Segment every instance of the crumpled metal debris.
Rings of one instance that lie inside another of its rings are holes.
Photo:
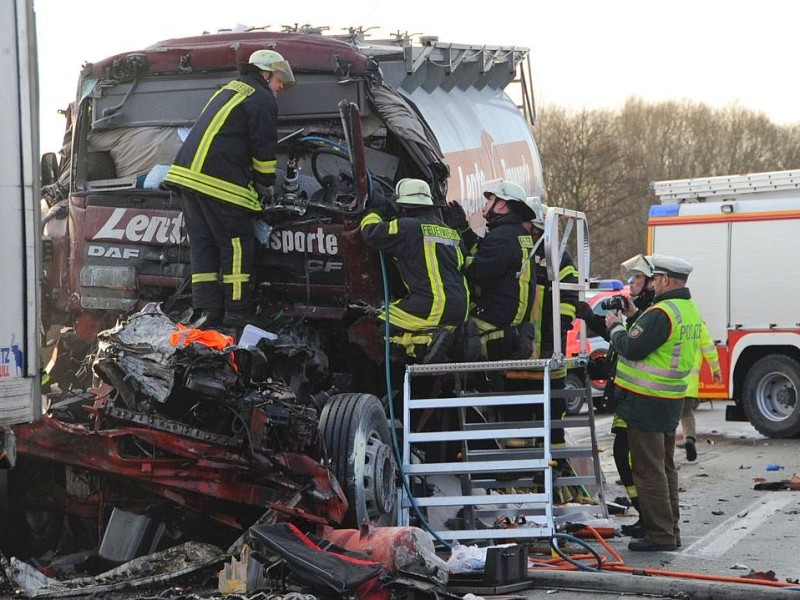
[[[162,403],[166,401],[173,389],[175,377],[175,367],[171,360],[177,349],[170,344],[170,335],[178,330],[176,324],[154,304],[150,303],[137,313],[115,327],[99,334],[98,363],[129,406],[135,406],[136,395]]]
[[[96,576],[60,581],[46,576],[25,562],[12,558],[6,570],[7,577],[25,598],[58,598],[94,594],[101,594],[131,588],[163,583],[222,561],[225,555],[222,550],[210,544],[194,542],[188,542],[160,552],[138,558]]]

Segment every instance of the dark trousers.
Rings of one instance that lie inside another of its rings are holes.
[[[618,428],[614,431],[615,435],[613,449],[613,455],[617,471],[634,508],[639,512],[638,494],[634,482],[631,466],[631,462],[630,449],[627,429]]]
[[[648,541],[659,544],[675,544],[680,542],[678,475],[674,464],[675,432],[649,432],[636,429],[628,426],[628,436],[632,459],[632,470],[634,482],[638,493],[641,518],[645,529],[645,536]]]
[[[229,312],[250,312],[252,308],[251,284],[255,250],[255,236],[250,212],[227,202],[184,189],[181,194],[184,217],[190,240],[190,253],[192,273],[192,296],[194,309],[214,309]]]

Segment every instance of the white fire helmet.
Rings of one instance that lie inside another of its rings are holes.
[[[296,81],[291,68],[289,64],[280,53],[273,50],[263,49],[252,53],[248,62],[263,71],[269,71],[282,82],[284,90],[293,87]]]

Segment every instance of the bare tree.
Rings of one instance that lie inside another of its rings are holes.
[[[552,204],[586,212],[592,235],[592,275],[616,276],[620,260],[646,250],[646,225],[650,207],[655,201],[649,187],[650,182],[655,181],[796,168],[800,165],[800,125],[778,127],[763,114],[734,105],[723,109],[713,109],[704,104],[685,100],[649,104],[638,98],[630,98],[619,111],[597,110],[570,111],[563,108],[550,106],[540,109],[536,133],[544,169],[547,200]]]

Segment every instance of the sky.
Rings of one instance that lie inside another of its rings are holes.
[[[800,123],[800,103],[797,99],[797,25],[800,21],[800,2],[789,0],[512,0],[498,3],[445,0],[304,0],[262,2],[254,0],[138,0],[132,3],[115,0],[33,0],[37,18],[42,151],[56,151],[60,146],[65,120],[57,113],[73,99],[81,65],[119,53],[138,50],[163,39],[194,35],[242,25],[280,30],[283,25],[306,24],[329,27],[331,33],[341,33],[349,27],[377,28],[370,33],[383,38],[396,31],[438,36],[441,41],[480,45],[520,46],[530,48],[534,90],[537,106],[556,105],[574,109],[617,109],[632,95],[648,101],[691,100],[717,107],[735,106],[760,111],[779,124]]]

